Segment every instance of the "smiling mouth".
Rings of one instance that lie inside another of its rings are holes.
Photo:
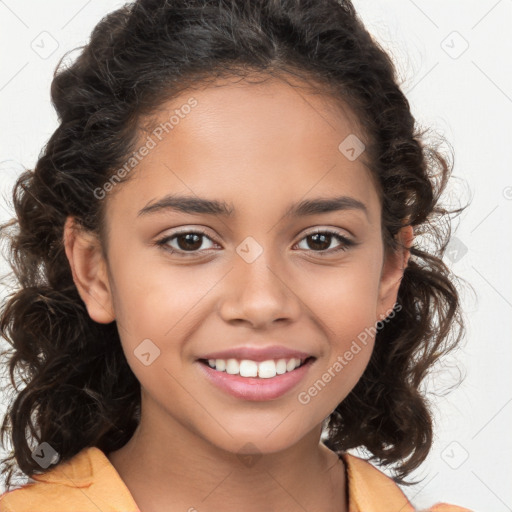
[[[305,359],[292,358],[272,359],[258,362],[246,359],[241,360],[235,359],[199,359],[199,362],[218,372],[242,377],[268,379],[281,375],[293,372],[316,358],[312,356]]]

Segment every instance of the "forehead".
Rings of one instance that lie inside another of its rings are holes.
[[[333,142],[352,134],[363,138],[357,117],[348,105],[327,95],[312,84],[303,83],[294,78],[267,78],[256,81],[224,79],[202,87],[198,86],[160,105],[150,125],[164,131],[163,136],[172,134],[183,149],[200,144],[203,151],[210,149],[221,151],[240,147],[249,153],[253,147],[259,156],[269,155],[284,155],[287,149],[291,148],[296,152],[301,151],[296,142],[312,142],[306,148],[317,147],[317,151],[309,152],[310,156],[325,150],[332,152]],[[289,141],[285,147],[279,147],[276,142]],[[268,142],[265,153],[261,151],[263,144]],[[172,126],[166,125],[172,119]],[[193,102],[193,108],[188,107]],[[196,151],[196,157],[201,155]]]
[[[224,201],[235,208],[234,217],[242,210],[261,213],[262,205],[279,208],[309,197],[350,195],[367,204],[370,216],[374,216],[377,197],[365,160],[364,150],[358,159],[349,159],[339,146],[354,137],[363,142],[365,138],[352,111],[325,95],[317,94],[297,83],[269,79],[259,83],[224,81],[202,88],[191,89],[161,105],[146,127],[151,127],[140,136],[139,147],[145,144],[150,148],[131,173],[130,182],[121,185],[120,201],[131,210],[143,208],[149,202],[170,193],[192,195]]]

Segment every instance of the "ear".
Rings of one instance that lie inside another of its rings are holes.
[[[397,301],[398,292],[405,268],[407,267],[410,255],[410,248],[414,239],[413,227],[409,225],[402,228],[395,236],[399,244],[398,248],[393,252],[391,251],[386,255],[381,275],[379,290],[379,295],[377,309],[377,320],[382,320],[390,314]]]
[[[65,222],[63,236],[66,255],[70,265],[74,282],[91,318],[98,323],[109,323],[115,320],[110,284],[108,277],[106,261],[103,256],[99,239],[93,234],[76,225],[72,216],[68,217]]]

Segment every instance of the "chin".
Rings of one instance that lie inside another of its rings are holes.
[[[297,418],[293,419],[294,424],[290,420],[294,415],[292,412],[286,420],[286,415],[282,417],[277,421],[252,421],[245,424],[233,422],[227,423],[231,426],[227,428],[229,435],[221,428],[223,434],[215,439],[211,437],[212,431],[210,427],[207,437],[211,443],[221,450],[235,454],[238,456],[249,455],[259,456],[281,452],[285,451],[301,441],[306,436],[311,433],[306,430],[303,422],[297,422]],[[232,426],[237,425],[236,431]]]

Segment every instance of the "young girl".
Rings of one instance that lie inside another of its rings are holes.
[[[438,204],[451,171],[443,155],[423,143],[388,56],[365,30],[349,0],[139,0],[108,15],[94,29],[90,42],[71,66],[56,73],[51,90],[60,123],[34,168],[18,177],[13,197],[17,217],[3,227],[19,288],[4,304],[0,328],[13,349],[8,352],[11,381],[16,391],[2,426],[2,438],[13,442],[11,455],[3,461],[7,490],[0,498],[1,512],[155,511],[241,511],[403,512],[415,510],[398,485],[427,458],[433,439],[432,418],[420,385],[434,363],[460,341],[464,331],[457,290],[442,258],[449,236],[449,213]],[[367,449],[374,462],[394,469],[393,479],[348,449]],[[15,472],[30,478],[22,487],[11,489]],[[460,507],[438,503],[431,511],[463,511]],[[19,371],[26,386],[14,382]]]

